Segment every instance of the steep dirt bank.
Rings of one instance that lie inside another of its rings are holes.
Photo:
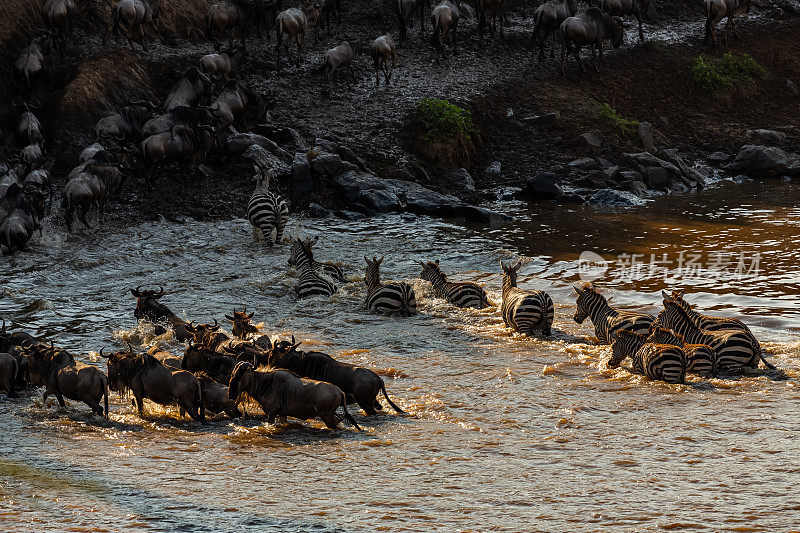
[[[751,52],[766,68],[769,75],[752,93],[721,102],[695,93],[686,70],[698,53],[714,53],[700,42],[703,19],[694,3],[666,2],[660,7],[661,23],[644,26],[655,42],[643,45],[627,45],[608,57],[608,67],[602,74],[581,75],[570,61],[566,80],[556,73],[556,60],[537,65],[527,45],[533,21],[510,13],[505,41],[489,40],[482,50],[478,45],[474,19],[465,9],[461,27],[461,54],[438,60],[428,40],[429,22],[423,39],[416,24],[398,55],[392,85],[376,89],[368,57],[358,59],[358,79],[350,89],[341,81],[325,93],[319,69],[324,51],[355,35],[370,40],[395,25],[390,1],[385,0],[347,7],[341,27],[334,24],[332,37],[323,30],[317,43],[307,35],[304,59],[297,72],[284,61],[281,69],[275,64],[274,39],[249,39],[249,58],[239,77],[266,96],[270,106],[265,122],[294,127],[309,141],[326,137],[352,148],[382,177],[407,177],[416,161],[409,153],[408,114],[414,102],[423,97],[442,97],[472,109],[483,133],[484,147],[472,170],[479,189],[520,182],[538,170],[548,170],[569,160],[563,141],[592,128],[608,134],[587,99],[609,103],[628,119],[651,121],[667,138],[662,142],[689,154],[741,142],[744,129],[798,124],[797,103],[793,106],[786,78],[800,84],[797,55],[798,19],[776,22],[761,13],[742,22],[742,40],[731,45],[731,50]],[[149,52],[130,52],[121,41],[103,48],[98,25],[88,16],[79,26],[64,57],[51,56],[48,60],[50,75],[40,83],[33,95],[44,104],[39,113],[47,130],[46,148],[53,158],[57,191],[80,150],[93,141],[92,127],[96,120],[127,101],[152,91],[162,98],[185,69],[213,49],[210,44],[182,39],[197,36],[207,0],[195,0],[172,7],[172,16],[157,23],[166,42],[149,41]],[[170,177],[175,170],[163,171],[156,194],[144,195],[140,177],[130,182],[111,215],[126,218],[155,216],[209,218],[240,215],[252,189],[250,165],[220,151],[206,165],[206,171],[184,192]],[[524,126],[519,118],[555,110],[562,112],[562,121],[550,131]],[[427,164],[427,174],[410,173],[424,185],[447,191],[445,173]],[[336,206],[337,196],[324,188],[316,191],[313,199],[327,206]],[[603,153],[610,158],[630,148],[607,143]],[[486,164],[501,161],[501,173],[483,173]],[[5,106],[6,126],[12,124],[14,111]],[[17,150],[7,143],[2,155],[10,156]],[[635,30],[630,29],[627,40],[635,40]]]

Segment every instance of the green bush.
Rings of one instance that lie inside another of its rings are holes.
[[[425,156],[435,161],[441,166],[448,166],[452,164],[467,164],[479,141],[479,133],[473,122],[471,112],[442,99],[423,98],[416,103],[412,115],[412,126],[418,147]]]
[[[620,115],[610,104],[591,100],[590,102],[596,107],[598,116],[605,122],[618,128],[624,132],[630,131],[638,126],[639,122],[626,119]]]
[[[762,78],[765,74],[765,70],[748,54],[735,55],[727,52],[719,59],[708,58],[702,55],[697,57],[692,68],[692,76],[695,86],[702,91],[709,94],[740,88],[752,86],[757,78]]]

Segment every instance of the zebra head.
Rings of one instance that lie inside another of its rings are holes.
[[[617,368],[625,358],[634,355],[644,342],[644,337],[629,330],[621,330],[611,333],[612,341],[612,354],[606,365],[610,368]]]
[[[438,259],[434,262],[426,262],[419,261],[419,263],[422,267],[422,271],[420,275],[421,279],[431,282],[437,279],[445,277],[444,275],[439,267],[439,261]]]
[[[307,262],[313,265],[313,257],[312,246],[318,242],[319,237],[317,236],[312,239],[310,238],[303,239],[297,238],[291,238],[291,244],[289,262],[289,267],[297,267],[307,263]]]
[[[579,288],[572,286],[577,295],[576,304],[576,310],[573,318],[576,323],[582,324],[590,314],[591,309],[601,303],[603,304],[607,304],[605,299],[591,284],[587,284],[579,289]]]
[[[683,308],[674,301],[665,302],[665,307],[657,316],[655,324],[661,327],[667,328],[685,335],[686,330],[697,329],[694,323]]]
[[[367,264],[365,276],[365,284],[369,287],[375,284],[380,284],[380,273],[379,269],[380,265],[384,259],[384,256],[379,259],[374,256],[371,261],[367,256],[363,256]]]

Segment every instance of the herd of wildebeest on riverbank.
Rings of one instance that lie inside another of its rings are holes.
[[[77,361],[71,352],[21,331],[8,331],[4,320],[0,340],[0,389],[14,397],[18,388],[44,387],[44,398],[53,393],[62,407],[66,398],[88,404],[97,415],[108,417],[108,390],[132,394],[139,413],[144,418],[144,398],[162,405],[176,405],[195,420],[206,423],[205,413],[223,413],[232,419],[242,417],[241,403],[258,405],[271,424],[276,418],[321,419],[328,428],[336,428],[341,419],[336,412],[341,406],[344,418],[359,430],[346,405],[356,403],[369,417],[381,409],[380,394],[397,413],[404,413],[388,396],[383,379],[374,371],[339,361],[323,352],[299,350],[300,342],[274,339],[253,323],[254,314],[236,310],[224,317],[232,323],[231,336],[221,330],[219,322],[199,324],[180,318],[160,301],[166,294],[165,289],[150,290],[139,287],[129,290],[136,299],[135,319],[152,324],[156,335],[165,335],[182,344],[183,355],[156,346],[107,352],[100,348],[99,356],[106,359],[107,374],[95,366]],[[590,284],[574,288],[577,295],[574,321],[581,325],[588,317],[593,323],[597,343],[612,345],[607,367],[616,367],[629,357],[632,371],[653,379],[681,385],[689,372],[707,378],[740,373],[748,368],[757,368],[761,360],[771,369],[750,329],[740,320],[703,315],[692,308],[681,291],[662,294],[664,309],[656,315],[616,309]],[[503,263],[502,300],[499,309],[506,327],[525,335],[545,339],[553,337],[554,305],[546,291],[517,288],[517,274],[522,262],[511,265]],[[314,260],[311,239],[293,239],[289,263],[297,272],[297,297],[325,297],[347,280],[341,266]],[[364,309],[380,314],[407,317],[418,314],[414,286],[406,282],[381,282],[379,268],[383,258],[366,258]],[[494,306],[481,286],[470,282],[450,282],[437,261],[421,262],[420,279],[431,283],[436,296],[457,307],[481,309]]]
[[[332,13],[341,22],[342,0],[321,0],[282,10],[282,0],[224,0],[212,6],[201,23],[217,52],[203,56],[197,65],[189,67],[161,101],[152,93],[128,103],[97,122],[94,131],[96,141],[82,151],[74,168],[68,173],[60,204],[70,232],[75,215],[88,228],[87,213],[95,206],[101,223],[107,201],[120,193],[129,176],[145,175],[146,190],[151,191],[156,173],[170,165],[178,165],[184,185],[192,168],[220,150],[233,127],[244,128],[265,116],[265,99],[236,76],[247,57],[246,46],[249,31],[254,29],[270,38],[270,27],[277,31],[276,62],[279,67],[281,48],[288,55],[290,42],[297,43],[296,66],[300,64],[306,31],[325,26],[330,34]],[[52,160],[47,157],[43,124],[34,113],[37,103],[30,95],[45,71],[47,56],[64,53],[77,12],[75,0],[44,0],[41,11],[45,29],[19,53],[12,67],[18,95],[14,140],[20,151],[18,156],[0,163],[0,247],[4,253],[15,253],[25,247],[52,208]],[[579,50],[586,45],[602,54],[604,41],[620,46],[625,28],[621,17],[634,15],[639,22],[639,39],[644,38],[641,22],[650,7],[650,0],[593,0],[582,11],[575,0],[551,0],[534,11],[531,44],[539,46],[539,59],[543,58],[545,40],[552,35],[551,55],[557,39],[561,41],[561,69],[568,50],[580,63]],[[440,52],[447,38],[456,53],[460,11],[458,2],[444,0],[433,8],[428,0],[393,0],[400,45],[407,38],[407,29],[417,17],[421,36],[425,30],[426,9],[430,9],[431,41]],[[327,83],[338,70],[347,69],[349,82],[352,64],[365,48],[371,56],[378,86],[381,72],[389,84],[395,61],[395,43],[391,31],[374,39],[368,47],[364,39],[346,41],[325,52],[322,73]],[[152,28],[161,8],[161,0],[120,0],[114,4],[110,21],[104,21],[103,41],[122,32],[131,45],[136,40],[147,54],[145,31]],[[707,17],[706,36],[716,38],[714,26],[727,16],[726,35],[738,12],[751,9],[749,0],[705,0]],[[501,37],[507,9],[503,0],[475,0],[481,46],[486,28],[493,34],[499,24]],[[222,51],[220,41],[229,38],[229,48]]]

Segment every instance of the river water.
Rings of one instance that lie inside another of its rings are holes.
[[[493,229],[415,217],[389,216],[358,222],[292,219],[290,233],[320,236],[317,257],[341,262],[353,280],[334,298],[297,301],[293,295],[294,277],[287,273],[288,246],[267,249],[254,243],[245,220],[199,223],[145,223],[68,236],[53,229],[16,258],[2,258],[0,314],[14,324],[74,351],[80,359],[105,368],[95,352],[103,346],[121,346],[123,338],[181,348],[169,338],[154,339],[148,327],[135,324],[130,286],[161,284],[169,291],[162,301],[179,314],[204,322],[246,305],[267,332],[277,336],[293,334],[305,344],[379,371],[390,393],[408,415],[355,416],[366,432],[360,435],[345,424],[330,432],[316,420],[271,426],[260,420],[215,419],[207,427],[178,417],[177,411],[148,404],[148,420],[140,420],[129,403],[113,395],[110,422],[91,416],[88,407],[72,402],[61,411],[52,397],[44,404],[38,391],[15,401],[0,396],[0,522],[4,531],[460,531],[647,530],[769,531],[793,529],[800,521],[800,467],[796,431],[800,424],[800,307],[796,302],[800,271],[800,187],[792,182],[719,183],[715,188],[686,195],[657,197],[646,206],[622,209],[511,203],[495,206],[516,215],[515,223]],[[608,263],[582,275],[602,274],[595,283],[621,307],[656,312],[662,288],[686,287],[688,300],[702,309],[744,318],[761,340],[769,359],[785,372],[667,385],[604,366],[610,348],[590,344],[591,325],[575,325],[572,284],[579,281],[579,253],[599,253]],[[524,338],[505,329],[497,309],[459,310],[434,297],[429,286],[419,280],[416,260],[438,258],[452,279],[477,280],[499,301],[499,260],[524,256],[521,286],[548,290],[556,305],[554,336],[549,341]],[[421,314],[409,319],[379,317],[360,309],[364,255],[385,255],[384,278],[414,281]]]

